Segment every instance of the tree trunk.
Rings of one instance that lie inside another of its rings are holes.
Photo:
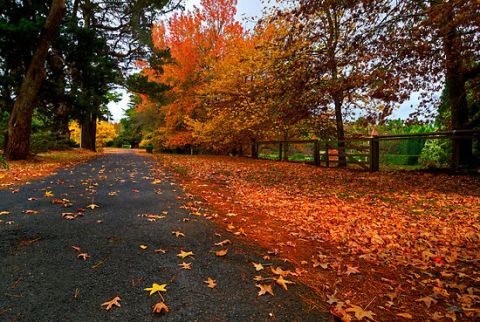
[[[87,149],[92,151],[96,151],[96,133],[97,115],[92,112],[82,120],[81,127],[81,136],[80,143],[81,141],[80,148]]]
[[[345,134],[343,121],[342,108],[342,99],[335,97],[334,100],[335,109],[336,125],[337,132],[338,152],[339,157],[338,162],[338,167],[346,167],[347,165],[345,153]]]
[[[8,124],[8,139],[5,152],[5,157],[9,160],[27,159],[29,153],[32,115],[33,113],[33,106],[37,97],[42,84],[46,76],[44,66],[48,50],[55,34],[58,30],[62,19],[66,11],[64,0],[52,0],[50,11],[43,30],[24,79],[19,90]]]
[[[466,129],[467,124],[469,123],[468,110],[467,95],[465,87],[466,80],[463,74],[463,63],[461,54],[462,50],[462,45],[460,36],[454,26],[447,28],[440,26],[443,30],[443,37],[445,57],[446,79],[446,85],[449,105],[451,113],[451,126],[452,130]],[[473,162],[472,145],[472,139],[467,138],[453,139],[453,150],[452,163],[455,168],[469,165]],[[449,23],[453,18],[453,8],[448,7],[444,19],[447,27]]]

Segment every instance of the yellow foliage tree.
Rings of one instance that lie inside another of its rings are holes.
[[[97,121],[96,142],[96,147],[104,147],[106,143],[110,142],[118,136],[118,131],[119,127],[112,123],[105,121]],[[80,137],[81,129],[77,121],[71,121],[69,125],[70,137],[75,143],[80,144]]]

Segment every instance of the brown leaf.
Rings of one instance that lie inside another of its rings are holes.
[[[428,296],[415,300],[417,302],[424,302],[427,308],[431,308],[430,307],[433,301],[434,304],[438,303],[436,302],[438,301],[429,296]]]
[[[259,293],[258,291],[258,296],[261,296],[268,293],[269,294],[274,295],[271,284],[256,284],[256,286],[260,288]]]
[[[167,313],[169,310],[168,306],[163,302],[160,302],[156,304],[155,305],[153,308],[153,313],[160,314],[163,312]]]
[[[229,239],[225,239],[227,240],[224,240],[220,242],[214,244],[215,246],[219,246],[222,247],[228,244],[231,244],[231,241]]]
[[[188,263],[182,262],[182,263],[178,265],[179,267],[180,265],[181,269],[187,270],[191,270],[192,266],[192,263]]]
[[[209,278],[205,281],[203,282],[206,283],[208,287],[213,289],[214,288],[217,286],[216,281],[217,280],[215,280],[210,277],[207,277]]]
[[[216,250],[215,254],[217,257],[221,257],[225,256],[228,252],[228,249],[225,249],[217,251]]]
[[[366,317],[367,318],[373,320],[374,320],[373,315],[375,315],[376,314],[371,311],[367,311],[363,310],[360,306],[352,305],[351,306],[351,307],[346,309],[346,312],[354,312],[355,316],[358,320],[361,320]]]
[[[408,319],[413,319],[413,316],[411,314],[407,313],[399,313],[395,315]]]
[[[87,253],[80,253],[82,254],[78,254],[77,257],[77,258],[82,259],[85,261],[91,256]]]
[[[258,263],[252,262],[252,264],[255,268],[256,271],[260,271],[264,269],[263,265],[260,263]]]
[[[288,290],[287,284],[293,284],[295,283],[284,279],[282,275],[280,275],[276,280],[275,278],[275,282],[279,285],[281,286],[286,290]]]
[[[107,311],[111,310],[111,309],[114,305],[118,307],[121,307],[121,304],[118,302],[122,299],[118,296],[117,296],[112,299],[112,300],[102,303],[101,306],[105,306],[105,308]]]

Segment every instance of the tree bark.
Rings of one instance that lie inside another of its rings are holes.
[[[8,139],[5,152],[6,159],[13,160],[26,159],[29,154],[32,116],[33,112],[33,106],[37,97],[42,84],[46,76],[44,66],[48,50],[55,35],[59,28],[62,19],[66,11],[64,0],[52,0],[51,7],[43,30],[24,79],[21,85],[9,120],[8,129]]]
[[[463,73],[463,63],[461,55],[462,49],[462,42],[459,34],[455,27],[449,25],[453,18],[453,9],[448,6],[445,14],[444,21],[447,27],[439,26],[443,32],[443,41],[445,57],[446,79],[446,84],[448,100],[450,106],[451,116],[451,126],[452,130],[466,129],[469,122],[467,95],[465,86],[466,79]],[[452,161],[454,167],[461,167],[470,165],[473,161],[472,144],[472,139],[467,138],[453,139],[453,152]]]
[[[80,143],[81,141],[80,148],[87,149],[92,151],[96,151],[96,133],[97,117],[96,113],[91,112],[82,120],[81,127],[81,136]]]

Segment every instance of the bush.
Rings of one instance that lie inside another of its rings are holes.
[[[1,154],[0,156],[0,168],[8,169],[8,165],[5,159]]]
[[[71,147],[76,143],[66,140],[59,140],[53,132],[49,131],[40,131],[32,134],[31,138],[30,151],[34,153],[38,153],[47,151],[52,150],[63,150]]]
[[[429,168],[441,168],[448,167],[450,163],[451,147],[451,142],[448,140],[427,140],[419,158],[419,163],[423,166]]]

